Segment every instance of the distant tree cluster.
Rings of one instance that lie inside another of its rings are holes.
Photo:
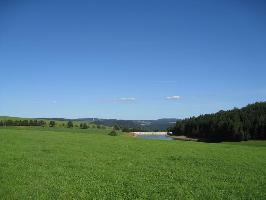
[[[140,128],[131,128],[125,127],[120,130],[123,132],[129,132],[127,133],[132,132],[143,132],[147,131],[147,130]]]
[[[114,129],[116,131],[121,129],[119,125],[117,124],[116,123],[113,127],[113,131]]]
[[[49,127],[55,127],[56,124],[55,121],[50,121],[49,123]]]
[[[114,130],[113,130],[107,135],[114,136],[118,136],[118,133]]]
[[[145,127],[140,125],[139,122],[138,122],[134,120],[122,120],[110,119],[107,119],[103,120],[95,121],[94,123],[99,125],[100,124],[106,126],[113,127],[114,130],[121,130],[125,132],[140,131],[150,131],[146,129],[145,128]]]
[[[80,128],[83,129],[88,129],[90,127],[86,124],[88,123],[80,123]]]
[[[241,109],[236,108],[232,110],[226,111],[220,111],[214,114],[208,114],[177,121],[175,126],[169,129],[175,135],[185,135],[189,137],[193,137],[211,140],[226,141],[224,140],[234,141],[238,141],[252,139],[266,139],[266,102],[260,102],[253,104],[251,104]]]
[[[140,127],[134,126],[136,127],[122,127],[124,126],[121,127],[120,125],[116,124],[113,126],[113,130],[116,131],[122,130],[120,131],[124,132],[138,132],[145,131],[145,129],[143,129]]]
[[[7,119],[9,120],[4,120],[0,121],[0,127],[3,126],[46,126],[46,125],[50,127],[52,128],[53,127],[60,126],[69,128],[78,127],[82,129],[87,129],[91,127],[93,128],[104,129],[107,127],[100,125],[99,124],[90,126],[89,124],[85,123],[75,124],[74,126],[73,121],[70,120],[65,123],[59,123],[53,120],[50,121],[46,123],[46,121],[42,120],[19,120]]]
[[[67,126],[67,128],[73,128],[74,126],[72,121],[68,121]]]
[[[0,121],[0,126],[45,126],[46,124],[46,122],[42,120],[15,120],[7,119],[9,120],[4,120]]]

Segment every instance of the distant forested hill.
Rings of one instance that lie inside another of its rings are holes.
[[[236,109],[225,111],[220,111],[214,114],[208,114],[177,121],[174,127],[170,128],[169,131],[172,131],[174,135],[185,135],[189,137],[193,137],[206,139],[211,140],[221,140],[219,141],[227,140],[238,141],[252,139],[266,139],[266,102],[257,102],[259,103],[250,104],[240,109],[234,108]]]
[[[150,120],[127,120],[107,119],[95,119],[93,123],[107,126],[111,126],[118,125],[122,130],[129,131],[165,131],[175,123],[177,119],[173,118],[164,118],[166,119]]]

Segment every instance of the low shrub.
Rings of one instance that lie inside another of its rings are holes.
[[[113,130],[114,131],[112,131],[107,135],[114,136],[118,136],[118,133],[117,132]]]

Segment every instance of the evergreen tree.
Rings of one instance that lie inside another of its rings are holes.
[[[220,111],[214,114],[209,114],[177,121],[175,126],[167,130],[172,132],[176,135],[185,135],[189,137],[204,138],[210,140],[216,140],[220,141],[227,140],[231,140],[238,141],[252,139],[266,139],[266,133],[265,129],[266,125],[266,102],[261,102],[249,105],[241,109],[234,108],[233,110],[225,111]]]
[[[49,127],[54,127],[56,125],[55,121],[50,121],[49,123]]]
[[[73,122],[72,121],[68,121],[67,126],[67,128],[73,128]]]

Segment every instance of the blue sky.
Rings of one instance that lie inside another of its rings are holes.
[[[154,119],[168,117],[182,118],[241,106],[258,101],[266,101],[266,1],[225,0],[213,1],[200,1],[192,0],[176,1],[172,0],[158,1],[139,0],[103,1],[63,1],[58,0],[48,1],[29,1],[0,1],[0,99],[0,115],[35,117],[92,117],[130,119]]]

